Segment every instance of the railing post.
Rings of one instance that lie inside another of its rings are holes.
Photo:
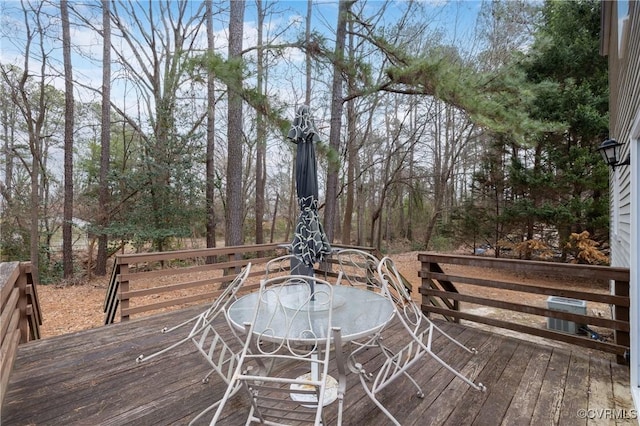
[[[21,271],[16,283],[19,290],[19,295],[18,302],[17,306],[19,311],[19,318],[18,327],[20,331],[20,343],[24,343],[28,342],[28,329],[27,306],[27,296],[26,292],[27,284],[27,276],[24,269],[20,267]]]
[[[433,273],[444,273],[444,271],[438,263],[429,261],[426,264],[428,272]],[[449,309],[456,311],[460,311],[459,301],[455,300],[451,301],[450,299],[442,298],[442,302],[447,305]],[[455,288],[454,284],[449,281],[439,280],[439,283],[445,291],[458,293],[457,289]],[[453,317],[452,319],[448,319],[448,321],[452,321],[456,323],[460,323],[460,317]],[[438,288],[434,286],[435,282],[431,279],[427,279],[427,282],[433,283],[428,287],[434,288]]]
[[[614,295],[629,298],[629,281],[620,281],[616,280],[614,283]],[[630,321],[629,307],[623,306],[615,305],[613,315],[615,320],[618,320],[628,322]],[[617,330],[614,330],[615,343],[622,346],[630,347],[630,337],[629,332]],[[629,364],[629,354],[624,355],[617,355],[617,362],[620,364]]]
[[[128,296],[129,288],[129,282],[127,278],[119,282],[119,294],[121,314],[121,322],[128,321],[130,316],[127,312],[129,308],[129,300]],[[124,263],[120,265],[120,276],[126,276],[129,272],[129,267],[128,263]]]

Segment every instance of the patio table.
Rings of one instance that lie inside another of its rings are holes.
[[[394,307],[389,299],[378,293],[349,286],[333,285],[332,322],[331,327],[340,327],[342,341],[348,342],[370,336],[378,332],[394,317]],[[286,336],[297,343],[313,343],[312,339],[303,337],[310,335],[304,331],[310,324],[287,321],[288,314],[274,307],[279,305],[275,303],[263,303],[257,315],[253,333],[267,339],[266,331],[276,339],[281,339]],[[243,296],[228,307],[227,316],[231,325],[241,331],[245,330],[244,324],[253,320],[260,292],[254,292]],[[326,303],[320,301],[315,305],[311,303],[308,309],[314,334],[319,338],[326,337],[326,331],[330,329],[327,323],[329,317]],[[292,285],[286,289],[286,293],[280,295],[280,306],[296,311],[302,303],[300,299],[306,294],[303,290],[304,285]],[[329,376],[327,388],[337,395],[337,382]],[[325,405],[336,399],[332,394],[329,398],[325,397]],[[322,294],[322,284],[316,284],[316,291]]]
[[[335,285],[333,289],[333,300],[332,327],[340,327],[342,340],[346,342],[372,335],[382,329],[391,319],[394,313],[394,307],[388,299],[379,293],[349,286]],[[296,324],[286,324],[286,315],[274,308],[276,304],[265,303],[261,305],[260,311],[257,315],[255,327],[255,334],[264,333],[267,322],[276,338],[281,338],[285,335],[301,344],[305,342],[305,337],[296,338],[292,337],[302,335],[304,324],[300,323],[299,330]],[[240,331],[244,330],[244,323],[252,321],[260,292],[252,292],[241,297],[230,305],[227,312],[230,323]],[[321,303],[317,310],[311,305],[313,321],[313,332],[320,338],[325,337],[325,332],[329,328],[327,322],[328,318],[325,304]],[[287,300],[282,302],[294,311],[299,305],[297,296],[303,294],[300,290],[303,286],[291,285],[287,292]],[[321,290],[320,284],[316,290]]]

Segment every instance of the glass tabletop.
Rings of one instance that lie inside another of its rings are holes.
[[[392,303],[385,297],[376,292],[347,286],[332,286],[333,290],[332,317],[332,326],[341,328],[342,341],[349,341],[371,335],[379,330],[392,319],[394,308]],[[261,303],[253,332],[260,334],[268,327],[276,335],[287,333],[288,336],[304,335],[303,328],[309,325],[302,321],[298,324],[289,322],[286,310],[295,310],[300,304],[297,298],[305,293],[300,289],[305,286],[292,285],[285,295],[280,297],[280,304],[274,303]],[[230,306],[227,312],[227,316],[234,327],[243,330],[245,322],[252,322],[259,296],[259,292],[253,292],[241,297]],[[309,312],[314,333],[320,338],[325,337],[328,326],[327,322],[329,317],[325,301],[318,300],[316,304],[311,304],[306,308]],[[300,330],[295,329],[299,324]]]

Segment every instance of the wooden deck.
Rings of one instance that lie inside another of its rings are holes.
[[[185,345],[171,354],[137,366],[135,359],[141,353],[148,354],[166,345],[172,337],[158,332],[163,326],[177,323],[203,309],[199,307],[130,321],[72,334],[27,343],[20,347],[4,400],[0,419],[3,425],[166,425],[185,424],[224,392],[224,388],[215,375],[207,385],[200,380],[209,369],[191,345]],[[629,388],[629,368],[615,363],[611,356],[589,355],[583,348],[567,349],[547,346],[452,323],[442,323],[443,327],[464,343],[479,349],[477,356],[464,355],[449,346],[441,347],[442,356],[488,387],[486,394],[473,390],[429,358],[415,375],[423,385],[425,399],[418,399],[410,384],[401,380],[383,394],[382,400],[403,425],[553,425],[572,425],[587,424],[583,410],[603,424],[636,424]],[[366,396],[355,374],[349,374],[343,423],[347,425],[381,425],[390,423]],[[224,425],[244,424],[248,401],[242,396],[236,396],[225,411]],[[331,425],[335,423],[335,409],[328,411]]]

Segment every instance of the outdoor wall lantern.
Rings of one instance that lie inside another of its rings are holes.
[[[630,164],[630,154],[623,162],[618,162],[619,148],[624,145],[620,143],[613,139],[606,139],[598,148],[598,150],[601,154],[606,163],[614,169],[618,166]]]

